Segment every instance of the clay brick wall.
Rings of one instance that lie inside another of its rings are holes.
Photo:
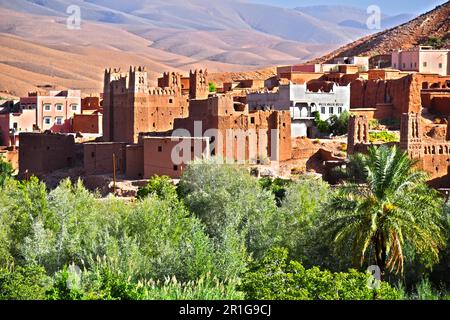
[[[23,176],[26,171],[28,176],[45,174],[55,170],[72,167],[75,160],[75,141],[73,135],[34,133],[21,133],[20,136],[19,163],[19,175]]]
[[[349,120],[348,129],[348,142],[347,151],[349,155],[353,154],[357,152],[362,152],[360,148],[368,144],[369,140],[369,131],[368,118],[364,116],[356,116],[352,115]]]
[[[89,111],[93,111],[100,110],[102,109],[100,103],[100,97],[86,97],[81,99],[81,110],[82,112]]]
[[[88,114],[74,115],[72,126],[72,132],[88,133],[97,134],[102,134],[102,114],[97,113],[93,114]]]
[[[87,175],[91,175],[108,174],[113,173],[113,153],[116,157],[116,173],[125,173],[126,167],[125,149],[126,143],[110,142],[105,142],[103,143],[88,143],[84,144],[84,170]]]
[[[429,109],[433,113],[446,117],[450,116],[450,89],[442,89],[438,90],[422,90],[422,106]]]
[[[183,138],[161,137],[149,137],[143,139],[143,152],[144,174],[144,178],[148,179],[155,175],[163,175],[168,176],[174,179],[179,179],[181,176],[188,163],[196,158],[209,158],[209,143],[208,138]],[[176,153],[185,158],[181,163],[175,162],[172,153]],[[183,154],[186,149],[189,154]],[[177,153],[177,147],[179,150]]]
[[[143,145],[127,145],[126,148],[126,175],[127,179],[144,179],[144,149]],[[151,156],[153,155],[148,155]]]

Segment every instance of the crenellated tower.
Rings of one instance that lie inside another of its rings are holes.
[[[144,67],[138,66],[140,67],[130,67],[129,76],[129,86],[128,88],[129,92],[136,93],[147,93],[149,88],[148,78],[148,74]]]
[[[209,94],[208,73],[206,69],[204,71],[202,70],[195,70],[194,72],[190,71],[190,99],[197,100],[204,100],[208,98]]]
[[[358,145],[364,144],[368,144],[369,140],[369,129],[368,120],[366,116],[358,116],[352,115],[349,120],[348,127],[348,142],[347,151],[349,155],[354,154],[357,149]]]
[[[419,114],[415,113],[404,113],[401,117],[401,130],[400,149],[407,152],[411,159],[418,159],[423,157],[424,152],[423,148],[422,133],[422,128]]]
[[[124,76],[121,72],[120,68],[118,69],[105,69],[104,76],[103,99],[103,137],[105,141],[113,141],[113,126],[114,112],[113,108],[114,102],[114,92],[113,88],[112,83],[117,81]]]

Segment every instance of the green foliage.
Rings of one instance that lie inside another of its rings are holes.
[[[328,196],[330,191],[328,184],[318,179],[305,177],[293,182],[287,187],[285,199],[283,200],[280,210],[281,215],[276,224],[276,228],[280,245],[289,249],[289,251],[294,258],[309,262],[315,261],[316,249],[314,238],[316,236],[319,214],[323,205],[328,201]]]
[[[195,280],[186,282],[180,282],[174,277],[168,277],[163,280],[144,280],[134,281],[126,274],[114,268],[106,259],[102,259],[92,270],[85,270],[75,277],[67,267],[55,276],[55,284],[48,292],[48,299],[53,300],[234,300],[243,298],[243,294],[237,291],[235,281],[221,281],[213,277],[209,274],[202,276]]]
[[[0,186],[4,186],[6,180],[12,178],[14,172],[13,168],[11,164],[5,161],[0,157]]]
[[[216,92],[217,88],[215,83],[211,82],[208,83],[209,88],[209,92],[213,93]]]
[[[382,131],[378,132],[370,132],[369,135],[369,140],[371,143],[378,142],[382,142],[386,143],[393,142],[398,142],[399,140],[399,138],[397,134],[387,131]]]
[[[350,113],[346,111],[342,112],[339,116],[337,115],[332,115],[327,121],[321,120],[320,113],[317,111],[313,112],[315,126],[316,126],[319,132],[328,134],[331,133],[338,136],[346,134],[348,131],[348,122],[350,117]]]
[[[346,111],[343,111],[339,116],[335,115],[331,116],[329,120],[329,129],[332,134],[336,136],[340,136],[348,133],[348,122],[350,117],[350,113]]]
[[[145,258],[139,268],[139,274],[145,278],[162,279],[167,275],[175,276],[179,279],[184,280],[197,278],[214,268],[213,249],[210,240],[204,232],[204,228],[198,219],[189,215],[183,204],[176,199],[161,199],[155,196],[151,196],[139,202],[129,215],[125,224],[126,228],[129,232],[129,236],[137,240],[139,251]]]
[[[392,128],[400,128],[400,121],[399,119],[391,118],[388,118],[384,119],[379,120],[379,123],[382,125]]]
[[[356,153],[349,156],[349,160],[344,168],[340,167],[333,168],[331,174],[335,181],[340,182],[344,181],[354,183],[364,183],[367,178],[367,172],[365,166],[365,162],[366,156],[361,153]]]
[[[245,274],[240,287],[246,294],[246,299],[279,300],[361,300],[384,299],[391,300],[400,298],[399,293],[387,283],[382,282],[379,289],[373,290],[367,285],[370,283],[371,275],[367,273],[361,273],[354,270],[350,270],[346,273],[333,273],[329,271],[323,271],[316,267],[309,269],[305,269],[302,264],[296,261],[288,261],[288,250],[278,248],[270,251],[261,262],[255,265],[250,271]]]
[[[337,189],[332,196],[325,210],[323,221],[323,226],[329,237],[335,244],[337,248],[352,248],[356,263],[362,264],[364,260],[373,261],[381,268],[383,275],[387,267],[391,271],[403,272],[405,257],[404,252],[405,246],[409,245],[425,265],[430,266],[436,263],[439,259],[439,252],[444,245],[444,227],[442,219],[442,212],[443,202],[436,191],[430,189],[425,183],[426,178],[424,174],[413,169],[413,161],[409,159],[408,155],[395,147],[390,148],[384,147],[370,148],[369,153],[364,160],[367,178],[364,184],[345,184]]]
[[[218,260],[225,265],[220,269],[235,269],[230,273],[237,275],[245,269],[246,254],[250,253],[257,257],[262,256],[265,250],[270,247],[274,242],[273,234],[278,212],[275,200],[271,192],[263,189],[257,179],[253,178],[248,172],[235,166],[222,164],[216,160],[198,161],[191,163],[184,173],[179,185],[180,193],[190,211],[194,213],[205,224],[207,233],[214,240],[217,252],[223,253],[222,258]]]
[[[317,111],[316,111],[311,114],[314,116],[314,122],[319,132],[324,133],[330,133],[331,129],[330,130],[330,125],[327,121],[321,120],[320,115],[321,114]]]
[[[424,43],[424,45],[428,46],[432,46],[435,49],[441,49],[445,47],[447,43],[447,40],[443,37],[429,37]]]
[[[137,194],[139,199],[142,199],[150,195],[155,194],[160,198],[164,199],[169,198],[174,198],[177,196],[176,189],[172,182],[172,179],[166,176],[153,176],[149,181],[147,185],[139,189]]]
[[[7,268],[0,268],[0,300],[42,300],[46,299],[46,292],[51,286],[51,279],[46,275],[45,270],[41,267],[37,266],[21,267],[20,266],[11,270]]]
[[[276,202],[277,202],[277,206],[281,206],[281,204],[285,197],[286,193],[286,189],[292,182],[293,181],[289,180],[278,178],[273,179],[269,177],[266,177],[259,180],[259,181],[264,190],[266,190],[270,191],[274,194]]]
[[[378,120],[376,119],[372,119],[370,120],[369,121],[369,128],[370,130],[374,130],[378,128],[380,124]]]

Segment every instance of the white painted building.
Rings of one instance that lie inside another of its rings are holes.
[[[350,86],[339,86],[334,84],[329,92],[323,91],[311,91],[307,89],[307,84],[300,85],[291,83],[287,85],[281,85],[277,91],[273,92],[268,91],[248,94],[247,99],[250,110],[289,110],[291,114],[292,137],[305,136],[311,136],[311,130],[314,125],[314,118],[313,113],[318,111],[322,120],[327,120],[333,115],[339,115],[345,111],[349,111],[350,107]]]

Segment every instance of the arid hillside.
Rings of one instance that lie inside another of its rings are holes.
[[[381,54],[386,54],[397,49],[407,49],[419,44],[426,44],[430,38],[438,38],[445,46],[450,48],[450,0],[444,4],[435,8],[435,9],[399,26],[370,36],[364,37],[356,41],[342,47],[318,59],[312,60],[315,62],[323,62],[330,61],[334,58],[339,57],[359,55],[371,56]]]

